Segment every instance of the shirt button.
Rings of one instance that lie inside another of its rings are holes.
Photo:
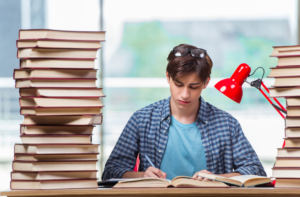
[[[206,124],[208,124],[208,121],[206,121]]]
[[[163,121],[163,118],[160,120]]]
[[[158,151],[161,153],[161,150]]]

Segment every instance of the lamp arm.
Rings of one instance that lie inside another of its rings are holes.
[[[287,111],[276,98],[273,98],[275,101],[281,108],[280,110],[282,111],[283,110],[286,115],[286,111]],[[263,80],[261,83],[265,90],[269,93],[269,89],[267,88],[263,82]],[[274,105],[277,107],[279,106]]]
[[[280,103],[276,98],[272,98],[276,101],[276,103],[280,105],[281,109],[279,109],[279,107],[274,104],[270,99],[264,92],[261,88],[261,85],[265,88],[268,93],[269,93],[269,90],[268,89],[264,84],[261,79],[257,79],[257,80],[250,82],[249,83],[246,79],[245,82],[247,83],[251,86],[257,88],[269,102],[279,114],[284,120],[285,118],[285,117],[281,112],[281,111],[286,114],[286,110]]]
[[[274,107],[275,103],[274,105],[273,103],[267,95],[260,89],[259,90],[263,95],[269,102],[281,116],[284,120],[285,118],[285,116],[275,107]]]

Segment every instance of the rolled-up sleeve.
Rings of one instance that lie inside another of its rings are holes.
[[[104,171],[102,175],[102,180],[104,180],[112,178],[121,178],[124,173],[128,171],[133,171],[138,153],[138,139],[139,141],[138,128],[137,115],[136,113],[131,116],[131,117],[126,125],[119,138],[110,156],[105,165],[105,167]]]
[[[255,175],[266,176],[266,174],[262,165],[258,158],[258,157],[251,145],[244,134],[240,125],[237,120],[235,123],[235,127],[232,129],[235,130],[231,133],[233,134],[232,138],[233,154],[234,170],[242,174],[243,175]]]

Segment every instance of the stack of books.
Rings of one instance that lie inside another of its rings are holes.
[[[15,69],[13,74],[16,82],[16,88],[20,88],[20,113],[24,116],[24,120],[20,127],[20,137],[23,144],[16,144],[11,176],[11,189],[55,189],[78,188],[97,188],[97,173],[96,166],[99,144],[92,144],[92,133],[94,126],[102,123],[102,112],[103,105],[99,97],[104,97],[102,89],[96,87],[96,78],[97,70],[93,68],[97,50],[101,48],[101,41],[105,41],[105,32],[94,32],[62,31],[42,29],[33,29],[31,30],[20,30],[17,42],[17,56],[20,60],[20,69]]]
[[[275,187],[282,188],[300,188],[300,46],[280,46],[278,47],[274,47],[271,57],[278,57],[278,63],[276,67],[272,68],[269,77],[275,78],[275,83],[272,89],[270,87],[270,97],[275,97],[279,98],[282,97],[286,99],[286,103],[287,115],[285,121],[285,144],[283,148],[279,148],[277,154],[276,162],[273,168],[272,177],[276,178],[276,182]]]

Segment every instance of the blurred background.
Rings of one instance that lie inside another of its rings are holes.
[[[0,6],[0,182],[0,190],[8,189],[12,165],[14,144],[21,142],[19,136],[19,125],[22,121],[18,100],[19,96],[18,89],[14,89],[13,69],[19,67],[19,61],[16,57],[17,50],[16,45],[19,29],[36,29],[43,28],[67,30],[106,31],[106,40],[96,62],[96,66],[99,70],[99,87],[103,87],[106,97],[102,99],[104,103],[104,121],[102,126],[94,129],[93,143],[101,143],[101,150],[100,161],[98,166],[100,179],[104,165],[125,125],[133,113],[137,110],[159,100],[166,98],[170,95],[165,73],[167,62],[166,58],[174,46],[183,43],[191,44],[206,49],[213,61],[212,78],[208,88],[202,92],[203,98],[208,102],[232,114],[240,123],[245,134],[257,153],[268,175],[271,176],[271,169],[275,161],[277,149],[282,146],[284,134],[284,121],[257,89],[244,84],[244,95],[242,101],[239,105],[220,93],[212,86],[221,79],[230,77],[240,63],[248,63],[253,70],[258,67],[263,67],[266,71],[264,82],[269,87],[273,84],[274,80],[266,78],[270,71],[269,67],[275,67],[278,59],[269,57],[274,46],[298,44],[299,12],[298,1],[294,0],[193,0],[153,0],[149,1],[129,0],[124,1],[120,0],[18,0],[1,1]],[[256,79],[262,76],[262,71],[258,70],[252,79]],[[285,99],[279,100],[285,107]]]

